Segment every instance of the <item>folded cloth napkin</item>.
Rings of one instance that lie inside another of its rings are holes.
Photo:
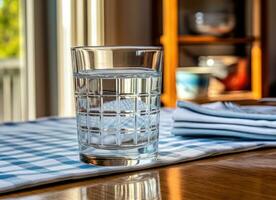
[[[276,107],[272,106],[239,106],[233,103],[227,102],[219,102],[201,105],[196,104],[194,103],[181,101],[177,103],[178,108],[174,111],[173,117],[174,121],[172,133],[176,135],[189,136],[201,136],[205,135],[210,136],[223,136],[240,137],[252,139],[269,140],[276,140]]]

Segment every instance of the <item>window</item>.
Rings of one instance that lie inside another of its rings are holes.
[[[22,31],[23,21],[21,21],[22,11],[22,2],[19,0],[0,0],[0,121],[20,120],[24,118],[24,101],[22,97],[22,86],[24,69],[23,58],[23,36]]]

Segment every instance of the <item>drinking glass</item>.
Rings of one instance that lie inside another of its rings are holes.
[[[134,165],[148,163],[157,158],[158,148],[160,101],[162,62],[162,49],[158,47],[118,46],[99,46],[97,47],[76,47],[72,48],[73,73],[75,90],[77,127],[80,155],[80,159],[87,163],[101,165]]]

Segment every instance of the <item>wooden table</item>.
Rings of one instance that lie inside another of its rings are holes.
[[[276,149],[261,150],[223,156],[175,165],[147,170],[139,171],[117,175],[94,178],[69,183],[65,182],[9,194],[1,196],[0,199],[11,198],[29,200],[37,199],[50,200],[63,200],[114,199],[115,196],[118,199],[138,199],[144,195],[146,195],[144,199],[149,199],[149,198],[177,200],[184,199],[225,199],[247,199],[251,200],[260,199],[276,199]]]

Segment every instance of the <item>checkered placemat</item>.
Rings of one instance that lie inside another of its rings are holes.
[[[221,138],[186,138],[179,136],[174,136],[170,134],[172,122],[171,115],[171,111],[162,109],[161,114],[159,152],[159,157],[157,161],[150,164],[131,167],[105,167],[88,165],[80,162],[78,156],[78,150],[75,119],[55,118],[47,118],[34,121],[19,123],[7,123],[0,125],[0,193],[8,192],[54,182],[65,180],[78,179],[86,177],[91,177],[148,168],[158,166],[162,166],[216,155],[243,151],[267,147],[276,147],[276,141],[258,141],[237,139]]]

